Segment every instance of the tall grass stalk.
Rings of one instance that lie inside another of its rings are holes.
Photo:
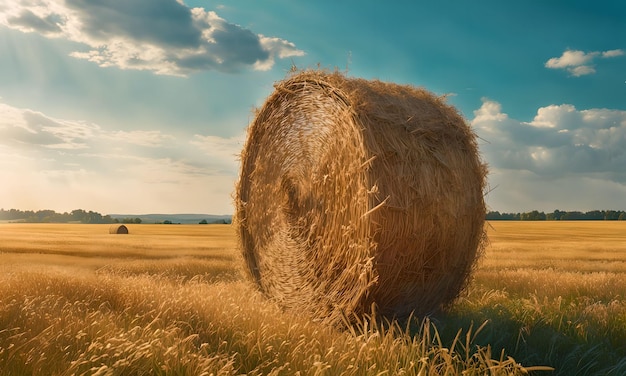
[[[494,356],[489,346],[474,345],[475,333],[470,329],[463,338],[460,333],[449,347],[444,344],[434,324],[428,320],[423,321],[414,333],[407,327],[403,329],[397,323],[379,324],[376,319],[365,319],[346,330],[328,327],[280,311],[257,294],[246,282],[207,282],[192,280],[178,280],[156,275],[120,276],[115,274],[77,275],[56,272],[42,273],[18,272],[2,278],[0,290],[0,327],[7,328],[0,332],[0,365],[2,375],[25,374],[81,375],[138,374],[187,375],[208,374],[268,374],[337,375],[404,374],[408,375],[521,374],[529,371],[502,353]]]

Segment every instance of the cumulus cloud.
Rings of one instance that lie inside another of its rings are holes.
[[[546,67],[551,68],[563,68],[581,66],[590,62],[593,58],[599,54],[598,52],[594,52],[586,53],[582,51],[576,50],[566,50],[561,57],[553,58],[549,59],[546,63]]]
[[[476,111],[472,124],[480,137],[489,142],[481,147],[490,164],[496,168],[530,171],[542,176],[552,177],[576,175],[595,175],[622,184],[626,183],[626,111],[607,109],[594,109],[580,110],[569,104],[553,105],[539,108],[533,119],[527,122],[513,119],[503,112],[499,103],[484,98],[482,107]]]
[[[626,190],[626,111],[600,108],[579,109],[569,104],[551,105],[539,108],[532,119],[525,121],[511,118],[497,101],[483,99],[483,105],[475,111],[471,124],[480,138],[480,150],[490,167],[489,182],[492,190],[487,194],[486,198],[491,210],[518,212],[536,209],[550,211],[555,209],[570,210],[621,209]]]
[[[57,34],[63,32],[61,27],[64,23],[64,20],[58,14],[52,13],[42,17],[37,15],[28,9],[23,9],[20,13],[8,18],[7,21],[16,28],[29,32],[34,31],[44,34]]]
[[[611,50],[602,52],[602,57],[605,58],[615,57],[619,56],[623,56],[625,53],[623,50],[619,49],[614,49],[616,50]]]
[[[212,135],[186,134],[171,135],[160,130],[129,130],[111,129],[100,125],[78,120],[58,119],[34,110],[19,108],[0,102],[0,203],[1,207],[51,208],[63,211],[80,207],[105,213],[113,211],[124,212],[178,211],[182,210],[218,213],[232,213],[230,197],[238,171],[237,156],[243,143],[243,135],[227,138]],[[129,197],[124,203],[111,197]],[[199,205],[205,201],[205,208]]]
[[[0,6],[5,8],[0,15],[0,24],[25,32],[36,32],[48,37],[62,38],[83,44],[85,49],[71,53],[73,57],[90,61],[104,67],[117,67],[123,69],[149,70],[159,74],[184,76],[198,71],[213,70],[236,72],[246,68],[261,70],[271,69],[276,59],[305,55],[293,43],[280,38],[263,36],[238,25],[230,23],[213,12],[200,8],[189,8],[182,1],[172,0],[96,0],[43,0],[35,2],[28,0],[11,1],[10,7],[6,2],[10,0],[0,0]]]
[[[593,61],[596,57],[607,58],[612,58],[624,55],[624,51],[620,49],[611,50],[600,52],[596,51],[590,52],[586,52],[578,50],[571,50],[567,49],[560,57],[555,57],[551,58],[545,63],[545,67],[552,69],[566,69],[573,77],[579,77],[585,75],[594,74],[596,71],[594,66],[592,65]]]

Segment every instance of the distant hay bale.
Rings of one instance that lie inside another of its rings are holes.
[[[378,315],[405,319],[412,313],[422,316],[435,312],[451,303],[465,286],[478,256],[483,251],[485,206],[483,194],[487,169],[480,159],[475,134],[455,109],[423,89],[376,81],[348,78],[337,72],[304,71],[294,75],[275,85],[275,90],[258,111],[248,130],[247,140],[242,152],[241,174],[236,189],[236,224],[248,273],[263,293],[284,307],[308,313],[319,319],[334,321],[354,315],[370,314],[374,304]]]
[[[127,226],[126,226],[122,224],[116,224],[111,226],[110,225],[109,232],[111,234],[128,234],[129,232]]]

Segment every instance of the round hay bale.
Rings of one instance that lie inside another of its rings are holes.
[[[405,318],[413,313],[421,316],[436,312],[453,301],[465,286],[474,264],[484,245],[485,205],[483,195],[487,170],[479,155],[475,134],[453,107],[423,89],[376,81],[348,78],[337,72],[304,71],[275,84],[275,90],[258,111],[248,130],[247,140],[242,152],[241,172],[235,195],[235,220],[248,273],[263,293],[284,307],[305,311],[320,319],[333,321],[374,312],[387,318]]]
[[[129,232],[127,226],[126,226],[122,224],[115,224],[110,226],[109,231],[110,234],[128,234]]]

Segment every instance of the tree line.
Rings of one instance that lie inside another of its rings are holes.
[[[552,220],[626,220],[626,212],[617,210],[594,210],[585,212],[577,211],[568,211],[554,210],[553,212],[547,213],[534,210],[533,211],[521,213],[501,213],[498,211],[491,211],[487,213],[486,218],[488,220],[521,220],[529,221]]]
[[[67,223],[71,222],[75,223],[96,224],[129,223],[140,223],[143,221],[139,218],[122,218],[124,219],[113,218],[108,215],[103,215],[97,212],[77,209],[70,212],[58,213],[53,210],[25,211],[15,209],[5,210],[0,208],[0,220],[16,221],[32,223]]]
[[[16,221],[32,223],[67,223],[71,222],[75,223],[98,224],[127,223],[142,223],[141,218],[113,218],[108,215],[103,215],[97,212],[77,209],[70,212],[58,213],[53,210],[25,211],[13,209],[8,210],[0,209],[0,220]],[[542,211],[532,210],[534,211],[519,213],[510,213],[495,211],[489,211],[486,215],[486,220],[516,220],[529,221],[552,220],[626,220],[626,212],[617,210],[594,210],[585,212],[577,211],[567,211],[555,210],[549,214]],[[199,223],[204,224],[208,222],[204,220]]]

